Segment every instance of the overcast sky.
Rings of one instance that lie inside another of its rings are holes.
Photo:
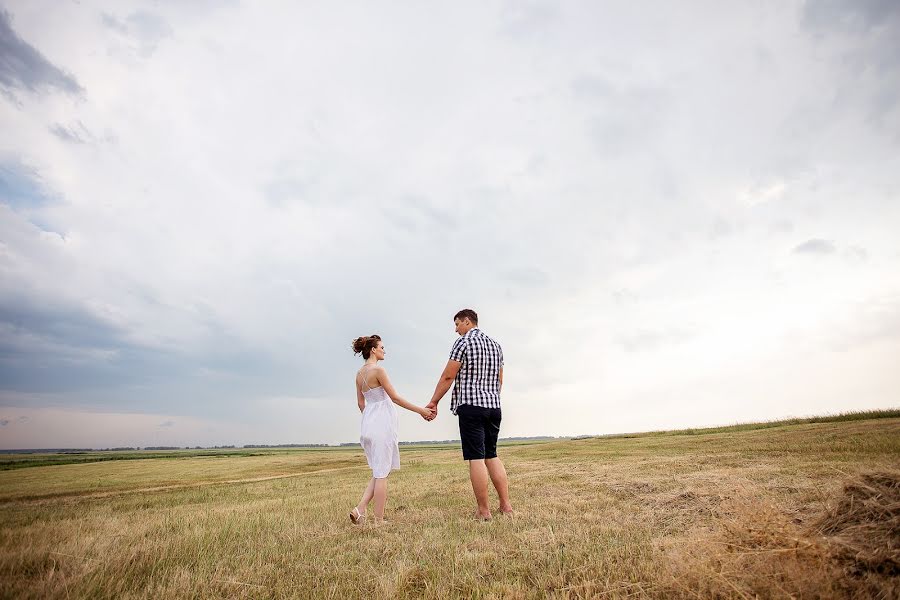
[[[351,339],[378,332],[387,346],[386,367],[402,396],[426,404],[454,339],[452,316],[463,307],[478,310],[482,329],[502,343],[506,357],[503,436],[592,434],[707,425],[900,405],[900,4],[889,0],[733,2],[354,2],[0,1],[0,448],[343,442],[359,439]],[[458,438],[447,395],[433,423],[403,410],[401,440]]]

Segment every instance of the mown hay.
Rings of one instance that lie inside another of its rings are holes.
[[[900,492],[900,473],[879,472],[861,475],[846,482],[842,491],[821,514],[805,521],[777,507],[753,499],[735,500],[723,505],[718,528],[693,540],[672,546],[669,552],[669,582],[663,588],[663,596],[717,598],[861,598],[900,599]]]
[[[851,573],[859,575],[868,572],[889,576],[900,576],[900,473],[868,473],[845,483],[842,496],[815,524],[816,533],[825,536],[833,554]]]

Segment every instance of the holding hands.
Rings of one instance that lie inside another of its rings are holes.
[[[424,407],[420,408],[418,412],[426,421],[431,421],[436,418],[437,414],[437,406],[430,403]]]

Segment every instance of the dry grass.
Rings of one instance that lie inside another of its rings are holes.
[[[553,442],[504,448],[501,452],[510,474],[517,516],[482,524],[469,520],[471,497],[465,467],[456,449],[402,448],[403,470],[391,477],[387,527],[353,528],[346,516],[368,477],[360,450],[283,453],[270,456],[138,460],[17,469],[0,473],[0,597],[191,598],[379,597],[384,598],[607,598],[898,597],[898,459],[900,455],[900,419],[828,423],[810,423],[759,430]]]
[[[729,502],[721,507],[719,526],[713,535],[700,533],[690,541],[671,544],[666,563],[671,579],[667,594],[674,597],[748,598],[763,597],[828,598],[900,598],[898,559],[900,552],[900,472],[863,474],[847,482],[841,495],[828,503],[822,513],[808,522],[797,512],[785,511],[763,501],[744,499]]]

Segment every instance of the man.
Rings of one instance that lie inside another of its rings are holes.
[[[488,479],[492,482],[500,501],[500,511],[504,514],[511,514],[513,510],[509,499],[507,475],[503,463],[497,456],[496,448],[501,419],[500,396],[503,377],[503,356],[501,346],[478,328],[478,316],[472,309],[463,309],[454,316],[455,330],[460,336],[453,345],[448,362],[438,382],[432,398],[426,406],[434,411],[432,418],[436,416],[438,403],[454,382],[450,411],[458,417],[464,461],[468,461],[470,478],[477,504],[476,518],[486,521],[492,519],[488,501]]]

